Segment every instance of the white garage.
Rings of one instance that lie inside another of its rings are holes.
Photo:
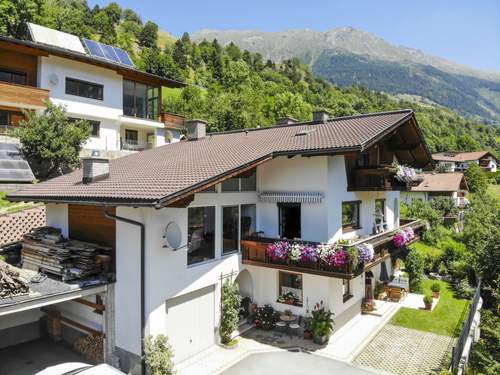
[[[213,285],[166,301],[166,333],[174,350],[174,360],[177,363],[209,347],[214,344],[215,330],[215,288]]]

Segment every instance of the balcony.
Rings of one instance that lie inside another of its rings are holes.
[[[364,168],[357,168],[351,171],[349,177],[348,191],[387,191],[391,190],[398,191],[405,191],[412,187],[417,185],[421,182],[423,178],[419,176],[415,176],[412,180],[407,182],[398,180],[396,177],[396,173],[392,167],[386,166],[380,166],[382,167]]]
[[[274,259],[268,254],[267,249],[269,245],[280,239],[264,238],[262,237],[245,239],[241,241],[242,259],[243,264],[317,275],[345,279],[352,279],[386,259],[398,250],[393,243],[393,238],[399,230],[409,227],[415,232],[415,238],[406,245],[419,240],[421,233],[426,224],[420,220],[415,220],[406,222],[398,229],[377,234],[355,240],[348,244],[340,245],[345,249],[363,244],[369,244],[373,245],[375,252],[374,257],[368,262],[359,264],[358,266],[354,267],[349,263],[343,266],[333,266],[320,259],[313,261],[304,262],[299,260],[295,261],[290,260]],[[320,244],[316,242],[298,241],[290,241],[294,243],[300,243],[305,245],[316,246]]]
[[[47,90],[31,86],[16,84],[5,82],[0,82],[0,105],[17,108],[32,109],[39,109],[45,107],[45,103],[49,98],[49,90]]]
[[[129,140],[125,140],[127,141],[122,141],[121,145],[121,149],[123,150],[132,151],[142,151],[148,149],[150,149],[154,147],[151,143],[141,142]]]

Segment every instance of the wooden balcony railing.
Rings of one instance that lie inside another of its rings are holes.
[[[242,239],[241,243],[242,255],[242,263],[244,264],[290,271],[344,279],[352,279],[390,256],[391,252],[395,250],[393,242],[394,235],[402,228],[410,227],[415,231],[416,237],[412,242],[417,241],[420,237],[421,232],[426,224],[420,220],[413,221],[404,222],[400,228],[359,239],[343,246],[347,248],[365,243],[369,243],[373,245],[375,250],[375,255],[371,262],[365,264],[361,264],[354,269],[349,264],[342,267],[331,266],[321,260],[313,262],[308,262],[272,259],[267,253],[267,249],[269,245],[280,240],[262,237]],[[314,246],[320,244],[316,242],[300,241],[294,241]]]
[[[4,82],[0,82],[0,102],[2,105],[20,108],[33,109],[45,107],[45,103],[49,98],[49,90],[47,90],[31,86],[10,83]]]
[[[417,184],[423,179],[417,178],[411,183],[407,183],[400,181],[395,178],[395,174],[392,168],[388,167],[376,167],[372,168],[357,168],[350,172],[348,191],[385,191],[389,190],[404,191]]]

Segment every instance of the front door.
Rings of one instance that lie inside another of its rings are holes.
[[[301,207],[300,203],[278,203],[279,213],[279,221],[280,237],[283,238],[292,239],[297,238],[297,239],[301,238]]]

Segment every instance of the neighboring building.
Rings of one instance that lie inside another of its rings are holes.
[[[419,199],[425,201],[431,201],[434,197],[441,196],[449,197],[453,199],[457,207],[464,207],[468,202],[467,198],[468,190],[467,184],[463,174],[458,172],[454,172],[450,173],[422,173],[423,179],[417,186],[412,186],[408,192],[402,192],[401,197],[402,201],[407,204],[411,204],[412,200]]]
[[[0,36],[0,131],[17,126],[23,117],[22,109],[43,110],[46,99],[66,107],[68,117],[88,120],[92,127],[92,136],[85,145],[83,155],[87,155],[96,150],[103,156],[114,157],[127,153],[121,151],[136,151],[163,145],[180,139],[179,125],[175,132],[170,131],[161,120],[161,97],[162,87],[182,87],[181,83],[137,70],[124,50],[83,39],[86,46],[75,36],[35,25],[29,24],[33,41],[17,40]]]
[[[320,300],[335,313],[336,330],[360,312],[362,298],[373,293],[375,282],[390,276],[397,253],[392,238],[401,225],[399,212],[400,192],[408,187],[397,179],[390,165],[394,162],[418,168],[431,168],[432,162],[412,110],[399,111],[329,119],[324,112],[315,113],[313,122],[208,134],[202,121],[187,122],[188,140],[124,158],[109,161],[109,171],[101,159],[86,159],[89,173],[82,184],[82,170],[10,194],[10,200],[46,202],[48,225],[60,228],[65,236],[99,243],[105,240],[115,248],[116,282],[114,288],[114,309],[105,308],[107,313],[114,313],[114,330],[106,330],[106,341],[112,343],[124,371],[140,372],[141,339],[143,335],[166,334],[173,347],[177,363],[217,343],[220,314],[221,281],[233,274],[242,294],[261,306],[268,303],[278,310],[290,309],[295,313],[306,316]],[[343,239],[355,244],[370,243],[375,247],[376,258],[358,267],[293,264],[280,264],[266,256],[266,245],[281,238],[331,244]],[[291,290],[297,297],[293,305],[278,302],[282,294]],[[418,232],[424,225],[419,221],[403,224]],[[94,163],[99,163],[101,172],[97,175],[90,172]],[[108,220],[102,216],[109,211]]]
[[[471,163],[475,163],[477,164],[486,171],[491,172],[497,172],[498,161],[489,151],[478,151],[476,152],[448,152],[436,153],[432,155],[433,160],[437,163],[437,166],[448,172],[461,172],[466,170]]]

